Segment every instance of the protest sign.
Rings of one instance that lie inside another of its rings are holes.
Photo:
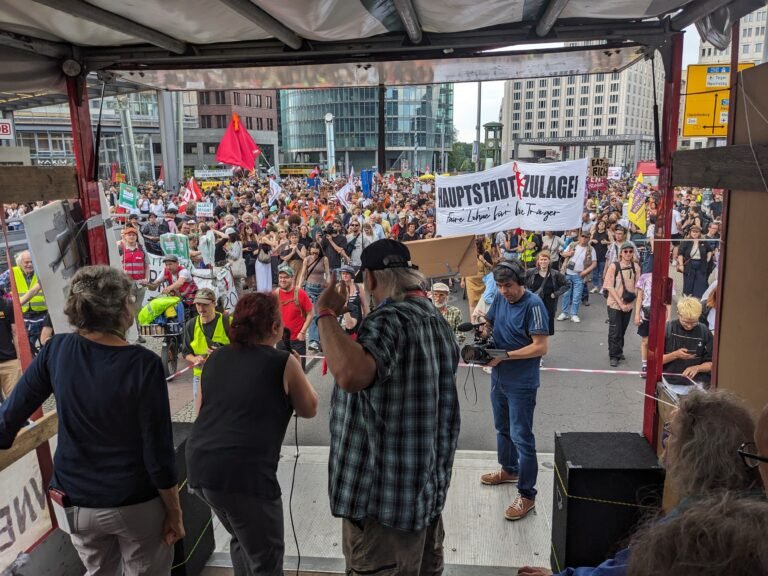
[[[594,192],[603,191],[607,190],[607,178],[593,178],[589,177],[591,178],[587,178],[587,188],[588,192]]]
[[[588,176],[591,178],[608,178],[609,162],[607,158],[590,158],[588,172]]]
[[[228,178],[233,176],[233,169],[198,169],[194,170],[194,177],[199,179],[222,178]]]
[[[274,178],[270,178],[269,182],[270,192],[268,202],[270,206],[277,200],[282,191],[281,187]]]
[[[566,230],[579,226],[584,203],[586,185],[587,159],[539,164],[516,162],[508,163],[486,171],[450,177],[437,175],[436,179],[437,223],[438,234],[445,237],[472,234],[484,234],[517,228],[540,231],[549,230]]]
[[[622,178],[623,172],[622,167],[618,166],[608,167],[608,173],[607,178],[610,180],[618,180]]]
[[[214,214],[214,207],[213,203],[209,202],[198,202],[196,205],[196,217],[201,218],[212,218]]]
[[[176,234],[168,233],[160,236],[160,248],[164,255],[174,255],[178,257],[181,264],[185,266],[189,264],[190,260],[189,251],[189,241],[188,237],[182,234]]]
[[[138,195],[138,191],[136,187],[121,183],[119,189],[119,193],[118,206],[119,206],[128,210],[135,210],[137,206]]]

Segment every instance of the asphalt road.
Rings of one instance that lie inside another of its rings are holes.
[[[641,431],[643,398],[638,392],[643,390],[644,382],[638,375],[594,374],[543,371],[534,420],[537,449],[541,452],[554,452],[554,432],[585,431]],[[581,323],[556,322],[556,334],[550,339],[549,353],[544,360],[544,367],[611,370],[607,350],[607,332],[605,299],[596,294],[590,294],[590,307],[580,310]],[[457,379],[460,395],[462,419],[459,450],[495,450],[496,444],[489,398],[490,376],[478,368],[460,368]],[[320,361],[314,361],[309,372],[310,380],[320,394],[319,414],[312,420],[299,420],[298,436],[300,445],[329,445],[328,416],[333,383],[331,376],[321,376]],[[640,370],[640,340],[632,324],[628,329],[625,346],[626,359],[616,370]],[[465,320],[468,316],[467,302],[458,295],[451,294],[450,303],[461,307]],[[292,422],[284,443],[295,443]]]

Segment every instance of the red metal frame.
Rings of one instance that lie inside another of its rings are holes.
[[[101,207],[98,184],[93,178],[96,159],[94,155],[94,145],[88,99],[84,80],[80,77],[75,78],[69,77],[67,81],[68,100],[70,111],[80,199],[85,220],[101,216]],[[106,234],[103,225],[96,221],[88,225],[87,242],[89,250],[89,264],[109,264]]]
[[[652,398],[646,397],[644,405],[643,434],[652,446],[657,447],[658,418],[655,399],[656,386],[661,377],[663,361],[666,314],[666,305],[671,304],[672,282],[669,276],[670,241],[654,242],[653,280],[648,348],[648,361],[645,391]],[[668,74],[665,78],[664,89],[662,139],[662,163],[659,180],[660,201],[656,219],[655,235],[660,239],[668,239],[671,235],[671,215],[675,200],[672,182],[672,153],[676,150],[678,135],[683,45],[683,33],[676,33],[671,38],[670,59],[667,63]]]
[[[711,378],[711,387],[718,387],[719,341],[722,310],[722,294],[726,265],[724,249],[727,234],[728,210],[729,206],[730,190],[724,190],[723,192],[720,234],[721,243],[720,248],[720,258],[718,266],[718,295],[715,313],[716,318],[715,323],[713,359]],[[731,36],[731,55],[730,86],[728,120],[728,146],[734,145],[735,137],[735,117],[738,104],[738,65],[740,29],[740,21],[736,20],[732,27]]]

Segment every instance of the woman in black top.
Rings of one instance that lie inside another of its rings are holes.
[[[607,226],[605,220],[601,219],[597,223],[591,235],[590,244],[595,250],[597,266],[593,269],[592,280],[593,285],[592,294],[599,291],[603,281],[603,277],[608,248],[611,243],[608,232]]]
[[[277,471],[281,448],[292,412],[307,419],[316,416],[318,397],[303,372],[296,356],[273,348],[283,335],[283,326],[277,298],[274,294],[248,293],[238,301],[230,327],[230,344],[214,351],[205,363],[201,378],[201,407],[186,449],[189,485],[214,511],[231,536],[230,552],[235,574],[267,574],[282,575],[284,550],[282,501]]]
[[[543,250],[538,254],[535,268],[531,269],[526,272],[526,288],[541,298],[547,310],[549,319],[549,335],[554,335],[554,324],[556,313],[558,300],[561,295],[568,291],[569,287],[569,282],[566,276],[557,270],[552,269],[550,265],[551,257],[549,251]]]
[[[256,286],[255,269],[255,265],[260,248],[259,239],[251,226],[247,225],[241,229],[241,237],[243,257],[245,261],[246,275],[246,285],[248,289],[253,290]]]
[[[701,239],[701,227],[692,224],[686,241],[682,242],[678,254],[678,261],[677,270],[683,274],[683,295],[692,296],[700,299],[708,287],[708,278],[710,271],[709,262],[712,257],[712,249],[709,243]]]
[[[89,574],[116,572],[121,563],[144,568],[143,574],[170,574],[174,543],[185,536],[178,494],[168,392],[160,359],[154,352],[127,342],[124,334],[134,321],[136,302],[133,281],[123,272],[107,266],[92,266],[79,269],[72,279],[64,311],[75,332],[53,336],[30,365],[7,400],[0,407],[0,449],[8,449],[27,418],[53,393],[56,399],[59,419],[58,438],[51,488],[65,495],[74,510],[68,532]]]

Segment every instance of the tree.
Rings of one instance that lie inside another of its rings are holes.
[[[472,143],[454,142],[452,150],[449,156],[449,168],[451,171],[470,172],[475,170],[475,164],[472,159]],[[480,147],[481,166],[484,166],[484,159],[486,156],[486,149],[485,144],[481,142]]]

